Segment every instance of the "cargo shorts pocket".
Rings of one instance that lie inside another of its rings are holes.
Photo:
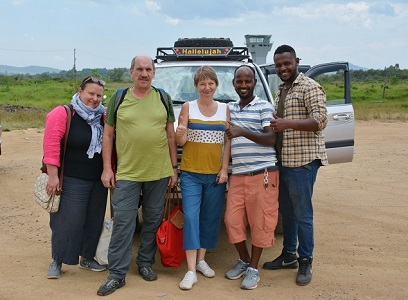
[[[264,221],[263,227],[265,232],[274,232],[275,229],[278,221],[278,209],[277,207],[273,207],[265,210],[264,211],[263,219]]]

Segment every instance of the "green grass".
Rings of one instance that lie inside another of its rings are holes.
[[[383,90],[383,82],[356,84],[352,86],[351,93],[353,101],[353,105],[355,110],[356,118],[360,120],[383,120],[408,121],[408,85],[406,81],[401,81],[400,83],[388,84],[386,89]]]
[[[379,81],[367,83],[359,82],[352,82],[351,87],[351,96],[356,118],[358,120],[370,120],[393,121],[408,121],[408,84],[407,80],[403,81],[401,81],[391,84],[387,84],[387,88],[383,91],[383,82]],[[327,96],[328,100],[333,99],[339,99],[343,98],[343,83],[323,83]]]
[[[356,118],[360,120],[369,120],[408,121],[408,86],[407,82],[403,82],[394,84],[388,84],[384,92],[383,87],[383,83],[368,83],[356,84],[352,86],[352,94],[353,104],[355,111]]]
[[[58,105],[69,103],[75,91],[73,81],[66,79],[41,79],[37,78],[21,79],[17,77],[0,77],[0,123],[3,127],[3,131],[28,128],[40,128],[44,126],[44,120],[47,112],[48,112]],[[351,92],[356,120],[363,120],[401,121],[408,122],[408,84],[407,80],[401,80],[387,84],[383,98],[383,86],[384,82],[378,80],[370,82],[352,82],[352,88]],[[342,82],[328,82],[323,84],[329,99],[336,99],[343,98],[343,87]],[[108,81],[104,92],[107,101],[118,88],[132,85],[128,83],[114,83]]]
[[[72,80],[60,79],[30,79],[20,80],[8,77],[2,77],[0,83],[0,123],[3,127],[3,131],[7,131],[16,129],[35,128],[40,128],[44,127],[46,114],[58,105],[66,104],[70,103],[73,95],[76,91]],[[108,83],[105,88],[104,93],[107,101],[117,89],[129,85],[126,83]]]
[[[44,127],[45,123],[45,119],[47,112],[41,109],[35,110],[20,109],[20,110],[13,112],[4,111],[0,107],[0,125],[2,125],[2,131],[8,131],[17,129],[36,128],[40,128]]]

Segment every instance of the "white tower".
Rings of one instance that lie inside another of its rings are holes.
[[[257,64],[265,64],[266,62],[266,58],[268,53],[271,49],[273,42],[270,42],[271,36],[273,35],[252,35],[249,34],[245,35],[246,44],[251,55],[253,61]]]

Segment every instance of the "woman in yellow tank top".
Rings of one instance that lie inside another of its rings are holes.
[[[227,104],[214,101],[213,96],[218,85],[218,77],[212,68],[208,66],[201,66],[196,72],[194,78],[194,85],[199,95],[197,100],[183,104],[179,118],[179,124],[176,131],[176,140],[178,145],[183,147],[182,161],[180,166],[181,172],[181,187],[184,216],[184,248],[186,252],[188,270],[179,286],[184,290],[189,290],[197,281],[196,271],[200,272],[206,277],[214,277],[215,273],[208,265],[205,259],[206,249],[215,248],[217,244],[222,212],[224,207],[226,183],[228,179],[228,167],[230,152],[230,142],[225,134],[230,118]]]

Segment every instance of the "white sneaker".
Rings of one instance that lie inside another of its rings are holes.
[[[206,277],[211,278],[215,276],[215,273],[204,260],[202,260],[198,262],[196,266],[196,270],[200,272]]]
[[[185,290],[190,290],[195,283],[197,283],[197,278],[196,273],[192,271],[188,271],[185,275],[183,279],[180,283],[179,285],[180,289]]]

